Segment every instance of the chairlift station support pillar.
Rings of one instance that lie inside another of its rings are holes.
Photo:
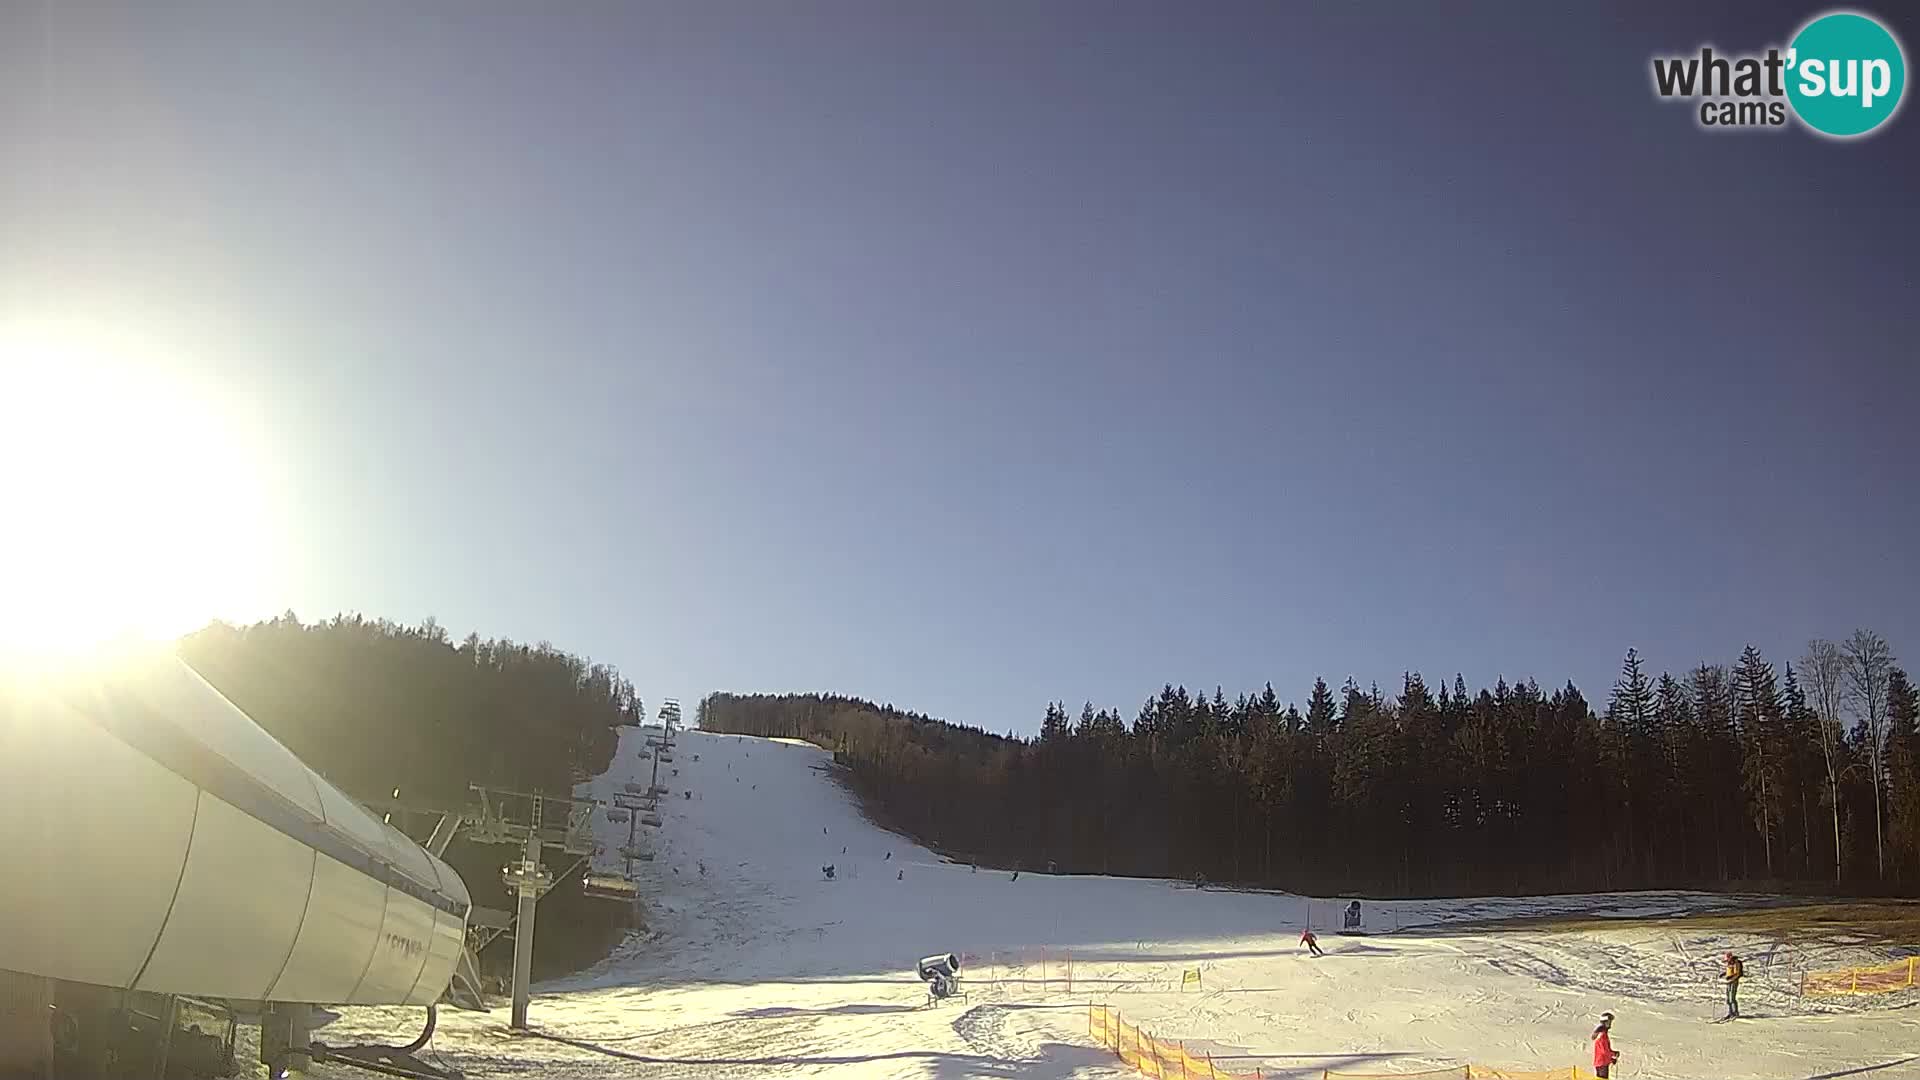
[[[480,807],[467,823],[468,838],[481,843],[513,843],[521,846],[521,858],[502,868],[502,882],[517,901],[514,929],[515,945],[512,981],[512,1030],[527,1030],[532,955],[536,926],[536,905],[558,880],[542,863],[542,852],[552,847],[576,858],[575,869],[596,851],[591,825],[596,804],[590,800],[551,797],[539,792],[518,792],[472,786]],[[566,805],[567,814],[565,826],[547,826],[545,809],[548,802]],[[506,801],[525,799],[529,808],[526,822],[508,820],[505,811]]]

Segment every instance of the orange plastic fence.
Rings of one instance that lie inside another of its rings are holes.
[[[1802,977],[1801,992],[1803,996],[1823,996],[1886,993],[1909,989],[1915,987],[1916,965],[1920,958],[1910,958],[1883,965],[1804,973]]]
[[[1423,1072],[1334,1072],[1334,1070],[1321,1070],[1321,1076],[1335,1080],[1374,1080],[1380,1076],[1397,1076],[1402,1080],[1469,1080],[1473,1069],[1470,1065],[1456,1065],[1451,1068],[1429,1068]],[[1561,1076],[1565,1077],[1565,1071]]]
[[[1474,1064],[1467,1064],[1446,1069],[1412,1073],[1359,1073],[1330,1070],[1323,1071],[1322,1080],[1406,1080],[1410,1078],[1456,1078],[1460,1080],[1594,1080],[1592,1074],[1575,1066],[1546,1070],[1511,1070]]]
[[[1113,1050],[1120,1059],[1146,1076],[1169,1080],[1265,1080],[1262,1071],[1234,1072],[1218,1066],[1208,1054],[1195,1055],[1178,1042],[1160,1039],[1136,1026],[1125,1023],[1118,1010],[1098,1005],[1089,1005],[1089,1034],[1101,1047]],[[1593,1080],[1592,1075],[1575,1067],[1551,1070],[1515,1071],[1468,1064],[1444,1069],[1410,1073],[1363,1073],[1323,1070],[1321,1080]]]

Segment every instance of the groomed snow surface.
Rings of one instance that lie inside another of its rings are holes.
[[[1801,969],[1877,961],[1880,953],[1844,939],[1786,943],[1666,929],[1632,920],[1742,902],[1741,898],[1669,893],[1364,903],[1365,936],[1337,933],[1346,899],[1215,890],[1158,880],[1019,874],[958,866],[865,821],[831,774],[831,755],[807,744],[688,731],[677,735],[673,763],[661,767],[663,828],[640,830],[658,857],[635,865],[649,925],[591,971],[535,987],[529,1036],[510,1033],[505,1003],[487,1015],[444,1010],[432,1051],[473,1077],[915,1077],[1102,1078],[1134,1075],[1087,1037],[1087,1003],[1113,1005],[1128,1019],[1239,1072],[1316,1079],[1323,1069],[1394,1074],[1470,1062],[1530,1070],[1589,1064],[1588,1034],[1602,1010],[1614,1011],[1620,1077],[1869,1079],[1920,1075],[1920,1036],[1910,994],[1835,1003],[1804,1002],[1793,995]],[[403,1043],[418,1028],[419,1010],[351,1009],[318,1035],[336,1046],[370,1037]],[[928,1007],[915,958],[948,951],[969,955],[966,1000]],[[643,729],[624,729],[614,768],[579,791],[607,801],[626,784],[650,782]],[[1581,912],[1622,920],[1599,932],[1474,927],[1481,920]],[[1725,1011],[1716,957],[1730,947],[1749,960],[1739,1023],[1710,1024]],[[619,867],[628,829],[600,815],[604,867]],[[1327,955],[1311,959],[1297,939],[1309,917]],[[1181,972],[1199,968],[1202,986],[1181,992]]]

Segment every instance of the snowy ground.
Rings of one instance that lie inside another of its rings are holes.
[[[1305,1079],[1327,1069],[1392,1073],[1466,1062],[1535,1070],[1587,1063],[1586,1035],[1601,1010],[1613,1010],[1625,1077],[1886,1079],[1920,1075],[1920,1020],[1908,995],[1832,1006],[1792,996],[1801,969],[1877,960],[1874,950],[1842,937],[1793,945],[1674,931],[1633,920],[1738,903],[1739,899],[1684,893],[1365,903],[1366,936],[1334,934],[1345,899],[1207,890],[1155,880],[1011,874],[951,864],[864,821],[829,774],[830,756],[806,744],[687,732],[662,772],[664,828],[645,829],[658,857],[637,865],[650,927],[593,970],[537,987],[531,1013],[536,1035],[510,1035],[505,1011],[444,1014],[434,1051],[474,1077],[772,1077],[777,1076],[1098,1078],[1131,1075],[1086,1037],[1086,1004],[1095,1000],[1238,1071]],[[945,950],[969,955],[969,1000],[927,1008],[913,959]],[[376,1035],[404,1042],[419,1012],[354,1009],[319,1034],[335,1044]],[[625,783],[649,781],[641,731],[625,730],[613,770],[580,789],[607,800]],[[1750,956],[1741,1023],[1709,1025],[1724,1009],[1714,958],[1726,947]],[[1602,931],[1494,930],[1467,924],[1492,919],[1579,912],[1621,919]],[[1328,955],[1312,960],[1296,942],[1309,917]],[[599,819],[612,867],[628,829]],[[1181,992],[1181,971],[1200,968],[1201,989]]]

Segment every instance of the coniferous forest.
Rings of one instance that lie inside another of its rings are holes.
[[[1001,867],[1150,876],[1307,891],[1388,895],[1499,894],[1682,887],[1875,893],[1920,891],[1920,700],[1883,638],[1861,630],[1843,642],[1811,641],[1803,656],[1777,663],[1749,646],[1733,661],[1656,673],[1631,649],[1605,701],[1595,704],[1570,683],[1548,691],[1531,680],[1470,688],[1460,676],[1435,685],[1410,672],[1394,690],[1314,682],[1301,707],[1269,686],[1231,698],[1168,685],[1128,719],[1117,709],[1048,704],[1036,738],[1002,736],[843,696],[711,694],[699,707],[705,730],[803,738],[833,750],[848,784],[875,819],[953,857]]]
[[[469,783],[566,797],[575,778],[603,772],[612,761],[619,725],[639,723],[644,712],[632,686],[614,670],[543,644],[532,646],[471,636],[456,644],[432,619],[413,627],[350,615],[306,625],[291,614],[244,628],[217,623],[182,640],[179,654],[248,715],[348,795],[364,800],[386,800],[398,788],[403,804],[451,809],[466,805]],[[534,970],[541,977],[579,968],[603,956],[630,924],[626,907],[581,896],[576,875],[559,883],[542,903]],[[499,867],[514,854],[507,848],[471,844],[461,838],[445,854],[468,886],[476,904],[506,911],[513,906],[499,880]],[[504,939],[480,958],[487,971],[510,970],[511,942]],[[547,864],[557,875],[568,868],[552,853]]]

